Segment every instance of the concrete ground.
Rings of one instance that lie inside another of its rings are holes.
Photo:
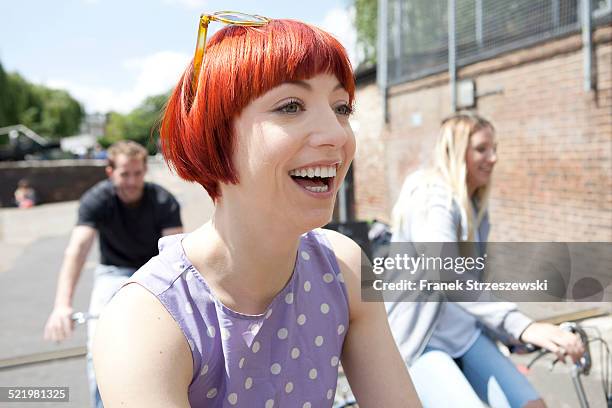
[[[76,220],[77,202],[42,205],[28,210],[0,209],[0,363],[11,358],[45,352],[53,352],[84,347],[86,338],[85,327],[77,327],[73,338],[60,344],[43,341],[42,335],[45,322],[52,307],[57,276],[70,232]],[[84,356],[6,369],[0,368],[0,386],[69,386],[71,399],[69,403],[21,403],[10,403],[10,407],[54,406],[61,407],[88,407],[88,396]],[[150,165],[148,178],[164,186],[176,195],[182,206],[182,215],[186,230],[190,231],[209,219],[213,208],[212,203],[200,186],[186,183],[169,173],[161,163],[153,161]],[[526,374],[551,407],[569,408],[578,406],[567,366],[558,365],[549,373],[547,361],[540,361]],[[611,311],[610,304],[562,304],[524,303],[519,307],[538,320],[596,306]],[[592,407],[605,407],[601,394],[601,371],[599,346],[593,344],[594,358],[592,374],[583,381]],[[90,255],[77,288],[74,301],[75,310],[87,311],[88,299],[92,284],[92,272],[98,257],[97,247]],[[584,320],[585,325],[597,327],[602,333],[604,338],[612,345],[612,317],[607,316]],[[518,365],[525,365],[533,356],[511,356]]]
[[[0,361],[20,356],[65,350],[77,350],[86,345],[86,327],[77,325],[73,338],[59,344],[44,341],[42,336],[45,322],[52,309],[56,284],[64,250],[68,242],[71,230],[76,221],[78,202],[67,202],[41,205],[27,210],[9,208],[0,210]],[[70,386],[70,403],[10,403],[10,407],[56,406],[61,407],[87,407],[89,403],[85,359],[82,355],[78,357],[0,370],[0,386]],[[182,217],[186,231],[191,231],[209,219],[213,208],[211,200],[199,185],[189,184],[170,174],[160,162],[153,160],[149,164],[148,179],[160,184],[176,195],[182,207]],[[93,273],[99,254],[95,243],[83,271],[75,293],[74,309],[86,312],[93,279]]]

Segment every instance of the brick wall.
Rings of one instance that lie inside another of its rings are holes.
[[[385,131],[382,114],[382,98],[377,85],[370,79],[367,84],[361,84],[355,104],[355,112],[351,122],[357,142],[357,149],[353,165],[353,179],[356,219],[361,220],[381,219],[386,220],[385,210],[387,205],[388,187],[386,172],[386,164],[384,160],[385,146],[381,141],[380,135]]]
[[[575,35],[504,55],[463,68],[458,73],[458,77],[475,79],[477,93],[492,93],[477,99],[477,111],[493,122],[497,130],[499,160],[494,175],[494,185],[490,205],[493,227],[490,239],[501,241],[612,241],[612,27],[603,27],[594,32],[596,77],[597,91],[588,93],[583,90],[582,54],[580,36]],[[359,85],[357,94],[358,152],[355,161],[356,217],[387,219],[405,176],[409,173],[428,164],[435,141],[440,120],[450,113],[450,96],[447,73],[443,73],[393,87],[389,91],[389,124],[382,124],[382,108],[372,105],[381,98],[374,84]]]
[[[6,162],[0,163],[0,207],[14,207],[14,192],[20,179],[25,178],[29,180],[31,185],[36,191],[39,204],[74,200],[78,200],[85,191],[98,182],[106,178],[105,169],[106,161],[94,160],[52,160],[47,161],[34,161]]]

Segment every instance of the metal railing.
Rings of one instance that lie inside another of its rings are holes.
[[[385,12],[378,17],[385,20],[379,26],[380,47],[387,48],[378,54],[386,61],[379,61],[379,68],[384,70],[385,84],[389,86],[449,70],[449,55],[455,54],[455,66],[459,68],[510,51],[523,48],[580,31],[583,21],[584,6],[590,6],[593,26],[610,23],[612,13],[612,0],[380,0],[379,8]]]

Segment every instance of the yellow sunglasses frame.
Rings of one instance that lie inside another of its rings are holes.
[[[200,16],[196,47],[193,62],[192,87],[192,93],[195,98],[196,92],[206,46],[206,42],[208,26],[211,21],[215,21],[230,25],[247,26],[262,26],[268,24],[272,19],[257,15],[253,15],[232,11],[220,11],[210,14],[203,14]],[[234,15],[241,18],[252,18],[252,20],[245,19],[237,21],[230,18],[223,17],[226,15]]]

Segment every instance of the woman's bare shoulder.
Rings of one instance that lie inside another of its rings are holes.
[[[153,294],[139,284],[129,284],[122,288],[105,308],[99,319],[95,332],[93,349],[94,365],[97,379],[105,405],[110,406],[133,403],[155,407],[160,406],[179,407],[188,406],[187,393],[193,370],[192,356],[187,342],[178,325],[169,313]]]

